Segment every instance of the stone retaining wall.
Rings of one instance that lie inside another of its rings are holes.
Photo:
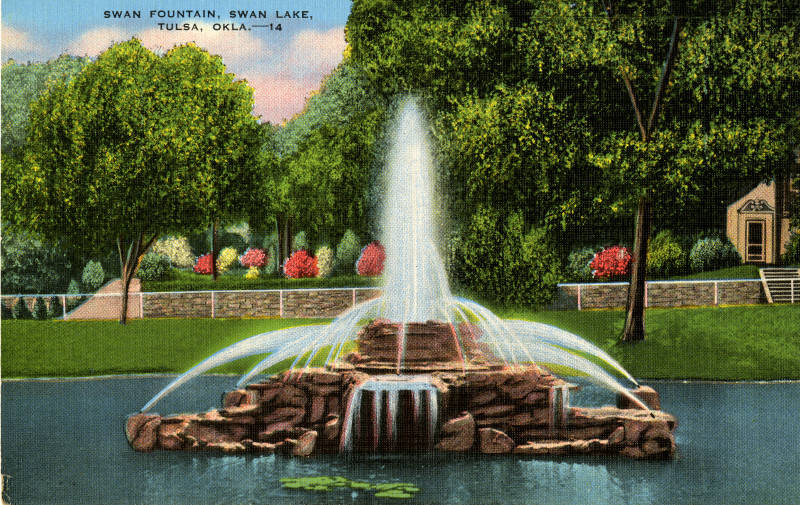
[[[760,279],[747,280],[673,281],[652,281],[647,283],[645,303],[647,307],[669,307],[762,304],[767,303]],[[558,291],[552,308],[565,309],[586,309],[619,308],[625,307],[628,288],[628,282],[616,283],[564,284],[558,285]]]
[[[380,296],[380,289],[303,289],[303,290],[261,291],[216,291],[144,293],[142,303],[144,317],[152,318],[165,317],[218,317],[222,318],[245,317],[335,317],[357,303]]]

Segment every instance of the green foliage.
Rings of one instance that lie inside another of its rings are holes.
[[[48,319],[48,311],[46,302],[43,297],[37,297],[35,301],[32,315],[33,319],[40,320],[44,320]]]
[[[0,319],[5,320],[13,319],[14,315],[13,314],[13,310],[4,302],[0,302]]]
[[[13,315],[14,319],[32,319],[33,315],[30,310],[26,301],[24,298],[19,298],[13,309]]]
[[[66,306],[68,312],[76,308],[82,301],[84,297],[74,296],[82,292],[80,285],[77,280],[71,279],[68,286],[66,293],[68,295],[74,295],[72,296],[66,296]]]
[[[647,265],[648,273],[664,277],[672,276],[684,271],[686,267],[687,256],[679,241],[670,230],[663,230],[656,235],[650,242],[647,261]]]
[[[78,57],[63,55],[56,59],[43,63],[35,63],[19,64],[13,61],[3,64],[0,80],[2,91],[2,152],[5,163],[7,155],[12,155],[15,151],[23,147],[29,122],[30,106],[48,87],[55,84],[68,82],[84,68],[89,62],[88,57]]]
[[[47,310],[47,318],[51,319],[55,319],[63,317],[63,306],[61,301],[61,297],[55,296],[50,297]]]
[[[800,266],[800,233],[793,231],[790,236],[786,253],[783,255],[782,260],[785,264]]]
[[[220,251],[226,248],[231,248],[237,251],[243,251],[247,248],[249,233],[247,238],[240,233],[231,232],[227,230],[218,233],[217,240],[217,246]]]
[[[174,267],[187,269],[192,267],[195,262],[195,256],[192,251],[189,241],[185,236],[169,236],[160,239],[151,246],[150,252],[166,257]]]
[[[91,260],[88,261],[83,270],[81,278],[82,285],[89,291],[95,291],[103,285],[105,280],[105,274],[102,266],[99,261]]]
[[[521,212],[516,212],[504,217],[491,209],[483,208],[475,214],[461,239],[460,250],[457,255],[456,276],[465,287],[481,296],[489,297],[503,304],[520,305],[541,305],[551,301],[558,283],[561,279],[561,263],[544,229],[536,228],[526,232]]]
[[[590,264],[596,253],[603,248],[597,247],[583,247],[574,250],[570,253],[567,259],[567,263],[565,273],[570,280],[575,281],[593,281],[592,271]]]
[[[144,281],[149,281],[166,280],[169,276],[171,265],[170,259],[166,256],[155,252],[149,252],[142,257],[137,273],[137,277]]]
[[[232,247],[227,247],[221,250],[217,258],[217,270],[220,274],[224,273],[228,270],[234,265],[238,264],[238,254],[236,249]]]
[[[337,245],[334,264],[334,269],[336,272],[350,274],[355,273],[356,263],[361,251],[361,246],[358,238],[352,230],[347,229],[338,245]]]
[[[279,479],[283,487],[289,489],[301,489],[309,491],[322,492],[327,492],[339,488],[347,488],[361,490],[376,490],[375,497],[382,498],[393,498],[398,499],[411,498],[421,490],[413,484],[407,483],[388,483],[372,484],[368,482],[360,481],[353,481],[343,477],[313,476],[295,478],[287,477]]]
[[[330,276],[333,271],[334,263],[334,254],[330,247],[324,245],[317,249],[315,255],[317,259],[319,272],[318,277],[322,278]]]
[[[246,279],[241,275],[220,275],[215,283],[210,276],[196,274],[184,271],[173,271],[174,275],[170,280],[162,281],[144,281],[142,290],[155,292],[174,291],[226,290],[269,289],[331,288],[378,287],[381,282],[375,278],[358,276],[354,274],[333,276],[328,278],[322,278],[288,279],[282,276],[268,275],[262,271],[258,279]]]
[[[301,249],[309,250],[310,248],[309,242],[306,235],[305,231],[300,231],[293,237],[292,241],[292,245],[291,249],[294,251]]]
[[[0,278],[3,293],[62,293],[68,283],[72,265],[72,260],[62,247],[51,243],[46,243],[24,232],[18,233],[4,229],[0,251],[0,260],[2,264],[2,274]]]
[[[741,257],[733,244],[726,240],[716,237],[706,237],[698,240],[693,246],[689,254],[689,264],[692,271],[699,272],[710,270],[714,270],[735,265],[741,263]]]

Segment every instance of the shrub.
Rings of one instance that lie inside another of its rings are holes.
[[[66,299],[67,310],[70,311],[77,307],[82,301],[82,297],[76,296],[67,296]],[[78,282],[74,279],[72,279],[69,284],[68,288],[66,292],[67,295],[77,295],[81,293],[81,290]]]
[[[785,264],[792,265],[796,265],[800,266],[800,233],[793,231],[790,236],[786,253],[783,255],[782,260]]]
[[[238,260],[238,255],[237,250],[232,247],[227,247],[221,250],[217,258],[217,270],[220,275],[230,269]]]
[[[658,233],[650,242],[647,261],[647,269],[649,274],[664,276],[669,276],[684,272],[686,264],[686,254],[677,238],[669,230],[665,230]]]
[[[91,259],[84,267],[81,279],[83,286],[89,291],[96,291],[104,284],[105,276],[102,265],[98,262]]]
[[[310,250],[309,243],[305,231],[299,231],[294,237],[292,241],[292,251],[296,251],[301,249]]]
[[[1,290],[5,293],[61,293],[69,282],[73,263],[66,251],[54,244],[44,243],[24,233],[16,233],[4,229],[0,251],[0,264],[2,264],[2,276],[0,276]]]
[[[149,281],[165,280],[168,276],[171,266],[170,259],[166,256],[151,251],[143,256],[139,265],[137,276],[142,280]]]
[[[247,279],[256,279],[260,277],[260,273],[259,268],[255,266],[251,266],[248,270],[244,277]]]
[[[151,248],[151,252],[161,255],[169,259],[171,265],[177,268],[183,268],[187,269],[192,267],[195,262],[195,257],[193,253],[188,238],[181,236],[171,236],[158,240]]]
[[[363,248],[357,262],[356,270],[359,275],[366,276],[373,276],[382,275],[384,264],[386,258],[385,249],[379,241],[374,241]]]
[[[332,273],[334,265],[334,257],[333,252],[329,246],[323,246],[316,250],[316,255],[319,272],[319,277],[328,277]]]
[[[47,306],[44,297],[37,297],[34,304],[33,313],[33,318],[37,320],[44,320],[48,319]]]
[[[305,250],[301,249],[293,253],[284,266],[284,274],[290,278],[301,278],[316,277],[319,273],[319,271],[316,258],[312,256]]]
[[[252,268],[251,267],[261,268],[267,263],[268,257],[265,250],[257,248],[248,248],[245,252],[239,259],[240,264],[244,267]]]
[[[19,298],[16,304],[13,309],[13,317],[16,319],[32,319],[33,315],[30,310],[24,298]]]
[[[334,267],[337,271],[342,272],[353,273],[356,263],[361,251],[361,247],[359,243],[359,239],[353,231],[348,229],[344,234],[336,249]]]
[[[192,270],[196,273],[204,275],[212,275],[212,256],[210,252],[199,257]]]
[[[54,296],[49,299],[49,302],[47,312],[47,318],[54,319],[63,317],[63,306],[61,302],[61,298],[57,296]]]
[[[571,280],[578,281],[588,281],[593,279],[592,270],[590,264],[599,248],[589,247],[582,248],[573,250],[568,257],[566,269],[566,273]]]
[[[738,264],[742,261],[738,252],[730,242],[717,237],[706,237],[698,240],[693,246],[689,255],[689,263],[692,271],[698,272],[714,270]]]
[[[550,302],[555,294],[557,284],[561,279],[561,265],[551,241],[543,229],[532,229],[526,233],[524,220],[520,212],[515,212],[505,217],[495,209],[483,208],[476,212],[465,227],[459,240],[453,263],[455,276],[463,287],[479,296],[491,298],[499,303],[521,305],[542,305]]]
[[[10,308],[4,303],[0,302],[0,319],[6,320],[9,319],[13,319],[13,310]]]
[[[593,277],[597,279],[607,280],[619,278],[629,275],[631,263],[631,256],[628,252],[627,248],[620,246],[614,246],[603,249],[601,252],[596,253],[590,264]]]

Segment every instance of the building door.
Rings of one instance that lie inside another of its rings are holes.
[[[765,262],[765,244],[764,221],[747,221],[747,235],[746,239],[747,247],[746,251],[747,253],[745,260],[748,262]]]

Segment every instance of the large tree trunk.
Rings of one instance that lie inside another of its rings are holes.
[[[638,204],[634,243],[634,247],[631,278],[628,292],[626,321],[621,340],[625,342],[633,342],[645,340],[645,323],[644,319],[645,307],[646,270],[648,240],[650,233],[651,203],[648,197],[641,197]]]
[[[286,214],[281,213],[276,216],[278,231],[278,254],[279,262],[278,267],[281,267],[291,254],[292,231],[292,218]]]
[[[144,239],[144,233],[140,232],[134,240],[126,241],[121,237],[117,237],[117,244],[120,261],[122,287],[121,294],[121,301],[120,324],[126,324],[127,320],[129,286],[134,276],[138,267],[140,259],[145,253],[156,237],[155,235],[145,242]],[[122,245],[126,243],[129,245],[126,250]]]

